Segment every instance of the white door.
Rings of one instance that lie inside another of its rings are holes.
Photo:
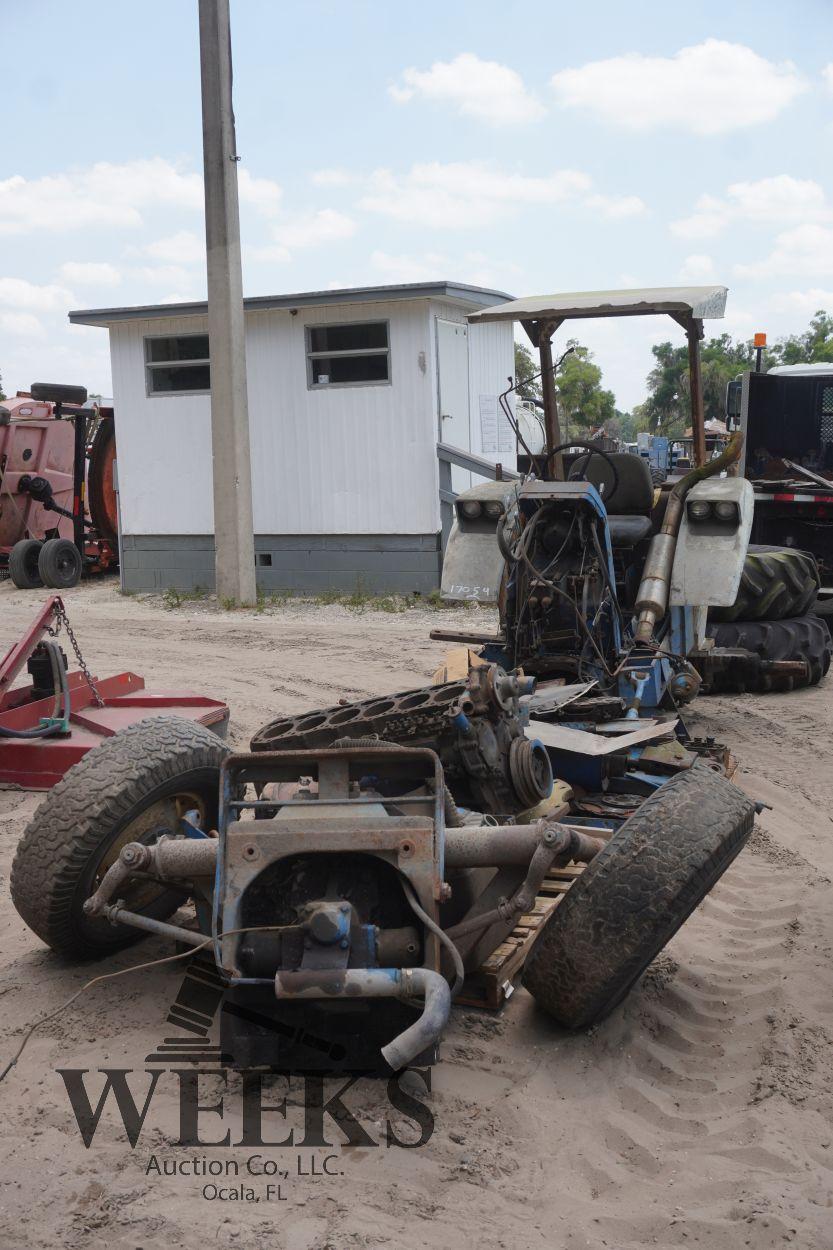
[[[471,451],[469,408],[469,379],[467,325],[436,318],[438,376],[439,420],[438,440],[466,451]],[[452,488],[457,493],[469,487],[472,481],[471,472],[452,465]]]

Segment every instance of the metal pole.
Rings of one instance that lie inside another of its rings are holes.
[[[539,355],[541,370],[541,382],[544,411],[545,441],[545,453],[549,458],[549,452],[562,442],[558,413],[553,364],[551,340],[554,328],[550,323],[544,323],[539,330]],[[545,477],[554,480],[564,480],[563,455],[559,452],[553,458],[551,463],[548,457],[545,472]]]
[[[208,322],[210,350],[216,591],[219,599],[250,606],[256,602],[251,476],[237,174],[237,157],[233,111],[229,0],[199,0],[199,19],[207,258]]]
[[[706,464],[705,424],[700,353],[700,340],[702,333],[702,323],[694,318],[687,326],[692,430],[695,466],[699,467]]]

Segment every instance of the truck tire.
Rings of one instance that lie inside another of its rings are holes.
[[[597,1023],[621,1002],[635,982],[703,899],[743,847],[753,829],[754,804],[732,783],[700,761],[660,787],[619,829],[574,884],[543,927],[524,968],[523,983],[544,1010],[567,1028],[578,1029]]]
[[[9,557],[9,575],[14,585],[20,589],[33,589],[43,585],[38,566],[40,552],[43,544],[39,540],[33,539],[24,539],[19,541],[12,547]]]
[[[129,926],[113,926],[106,919],[86,917],[82,905],[128,841],[155,842],[162,833],[174,833],[185,810],[198,809],[203,829],[216,826],[220,765],[230,749],[205,726],[175,717],[156,717],[134,724],[93,749],[58,782],[40,805],[23,834],[12,865],[11,894],[16,909],[28,926],[53,950],[69,958],[101,957],[147,935]],[[178,909],[185,897],[182,890],[141,881],[120,892],[128,908],[162,921]]]
[[[760,673],[756,675],[740,665],[711,674],[700,693],[745,692],[765,693],[772,691],[787,691],[818,684],[829,670],[831,659],[831,639],[828,627],[822,619],[811,613],[804,616],[782,621],[743,621],[708,624],[706,633],[714,639],[716,646],[749,650],[767,660],[788,660],[803,661],[806,667],[804,675]]]
[[[62,538],[53,538],[44,543],[38,556],[38,567],[41,580],[45,586],[56,589],[66,589],[76,586],[81,580],[83,565],[82,557],[73,541]]]
[[[809,611],[816,597],[820,583],[816,561],[810,553],[792,548],[749,544],[737,597],[732,607],[712,608],[709,612],[709,620],[727,622],[734,621],[779,620],[801,616]]]

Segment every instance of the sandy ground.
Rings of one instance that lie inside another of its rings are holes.
[[[158,1083],[138,1145],[132,1150],[110,1102],[91,1147],[84,1148],[57,1068],[89,1069],[90,1095],[95,1106],[102,1067],[133,1069],[140,1103],[148,1087],[143,1059],[170,1030],[164,1019],[183,977],[175,964],[98,987],[37,1036],[0,1090],[4,1160],[0,1169],[0,1246],[5,1250],[35,1247],[273,1247],[282,1250],[471,1246],[512,1250],[593,1247],[833,1247],[833,958],[833,774],[831,682],[807,693],[699,701],[693,724],[730,743],[741,760],[740,782],[750,794],[769,803],[752,842],[614,1017],[587,1035],[569,1035],[544,1018],[521,990],[499,1016],[457,1009],[427,1100],[436,1122],[430,1142],[418,1149],[385,1148],[383,1126],[390,1113],[398,1134],[415,1139],[414,1123],[391,1111],[381,1087],[362,1081],[344,1099],[379,1146],[303,1148],[303,1112],[294,1088],[285,1113],[297,1144],[285,1147],[177,1149],[177,1081],[168,1073]],[[438,615],[428,610],[391,615],[295,604],[256,613],[221,613],[196,604],[169,611],[158,602],[120,597],[110,583],[68,594],[70,615],[95,672],[132,668],[159,686],[178,683],[225,697],[232,707],[231,740],[242,746],[256,727],[276,713],[421,684],[444,654],[427,636]],[[6,889],[13,849],[37,798],[0,791],[1,1061],[6,1062],[26,1023],[61,1002],[91,971],[62,964],[22,925]],[[149,1161],[245,1160],[259,1153],[287,1172],[279,1200],[267,1201],[266,1179],[148,1175]],[[0,584],[0,644],[17,636],[43,592],[21,592]],[[229,1078],[224,1122],[208,1111],[201,1118],[204,1139],[241,1138],[240,1078]],[[204,1184],[248,1185],[260,1201],[203,1197]],[[170,952],[153,940],[108,962],[114,968]],[[266,1115],[267,1136],[286,1136],[285,1121]],[[297,1169],[322,1168],[328,1155],[333,1176],[300,1177]],[[202,1101],[220,1098],[219,1078],[207,1077]],[[472,618],[458,612],[441,617],[450,626]],[[330,1141],[343,1139],[331,1120]]]

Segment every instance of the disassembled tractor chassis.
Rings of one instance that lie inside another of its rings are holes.
[[[190,825],[187,838],[164,836],[153,844],[128,843],[84,906],[85,916],[174,936],[196,946],[206,935],[126,910],[118,895],[135,875],[169,887],[175,882],[196,897],[198,914],[210,915],[215,961],[229,983],[227,1001],[239,1009],[223,1012],[222,1046],[238,1066],[304,1067],[323,1060],[328,1068],[379,1069],[379,1052],[393,1071],[419,1060],[433,1063],[452,1000],[466,971],[477,967],[532,905],[547,871],[555,865],[590,861],[606,843],[550,818],[529,824],[446,827],[443,771],[433,751],[378,744],[348,748],[228,756],[222,768],[219,837],[208,837]],[[373,1011],[372,998],[389,999],[386,1012]],[[423,1001],[416,1020],[410,1002]]]

